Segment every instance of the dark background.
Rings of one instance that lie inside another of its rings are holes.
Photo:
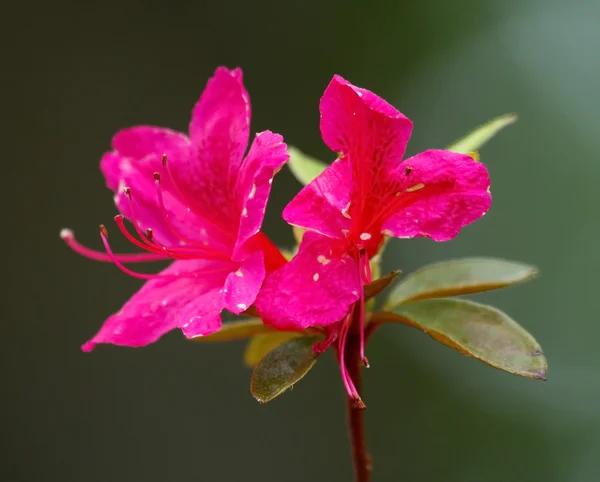
[[[593,0],[534,0],[390,1],[372,2],[200,0],[188,3],[13,3],[3,13],[3,224],[4,267],[2,357],[2,416],[0,480],[9,482],[348,481],[352,479],[344,416],[344,392],[333,358],[327,356],[292,392],[263,407],[248,394],[249,372],[242,364],[242,344],[208,345],[186,342],[178,332],[143,350],[104,347],[85,355],[79,348],[140,284],[112,266],[90,262],[70,252],[57,236],[60,227],[72,227],[82,242],[100,248],[96,225],[110,220],[116,212],[97,165],[115,130],[142,122],[186,130],[190,109],[217,65],[242,66],[253,104],[253,132],[267,128],[283,133],[288,142],[324,159],[331,159],[318,132],[318,99],[334,72],[383,96],[416,122],[409,152],[444,146],[488,118],[516,110],[521,118],[480,152],[492,175],[494,203],[489,214],[446,245],[420,240],[396,241],[387,249],[386,265],[407,272],[432,261],[467,255],[488,255],[530,262],[540,267],[542,276],[526,285],[477,297],[504,309],[534,334],[543,346],[550,366],[548,383],[534,382],[510,376],[463,357],[409,328],[391,326],[379,332],[369,350],[371,365],[364,390],[370,447],[375,460],[374,481],[547,482],[600,481],[600,456],[598,272],[600,158],[597,153],[600,70],[600,4]],[[292,238],[279,213],[300,187],[285,169],[276,180],[265,230],[282,245]]]

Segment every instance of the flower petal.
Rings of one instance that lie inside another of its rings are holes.
[[[346,159],[339,159],[333,163],[315,179],[300,191],[285,208],[283,212],[283,218],[290,224],[311,230],[333,238],[344,238],[343,231],[350,229],[351,221],[348,216],[348,210],[350,199],[350,191],[352,184],[352,175],[349,163]]]
[[[131,220],[135,216],[141,229],[151,228],[156,238],[162,243],[168,245],[181,245],[181,236],[200,243],[207,242],[211,236],[217,239],[217,245],[226,251],[231,249],[231,242],[227,249],[218,242],[222,237],[215,234],[209,225],[188,208],[180,197],[178,189],[172,185],[162,166],[162,157],[165,153],[170,161],[179,162],[188,158],[190,154],[190,141],[185,135],[168,129],[148,126],[138,126],[119,131],[114,137],[112,143],[114,150],[105,154],[101,161],[101,169],[106,178],[107,186],[115,192],[114,200],[121,213]],[[174,234],[167,222],[159,203],[154,176],[155,172],[162,173],[161,182],[165,208],[171,223],[180,237]],[[123,191],[125,187],[130,187],[135,214],[132,211],[130,201]],[[212,240],[210,245],[216,245]]]
[[[233,220],[235,223],[234,234],[237,229],[240,208],[234,204],[234,190],[244,153],[248,145],[250,114],[250,103],[248,94],[242,83],[242,75],[239,69],[231,71],[221,67],[209,81],[193,111],[189,129],[193,147],[191,157],[183,162],[174,162],[170,164],[173,175],[188,204],[202,216],[212,220],[220,226],[231,228]]]
[[[116,190],[123,173],[122,158],[128,158],[130,162],[151,179],[154,172],[161,172],[161,157],[165,153],[170,161],[181,162],[189,157],[191,144],[189,138],[183,134],[169,129],[151,126],[136,126],[119,131],[112,139],[112,145],[113,151],[105,154],[101,161],[101,169],[105,177],[107,185],[111,190]],[[147,159],[150,154],[153,158]]]
[[[233,242],[223,238],[213,225],[200,217],[193,211],[189,209],[179,197],[166,189],[162,190],[164,212],[160,205],[156,184],[152,173],[148,174],[146,167],[137,168],[144,162],[135,162],[128,158],[122,158],[120,166],[121,170],[119,185],[115,191],[114,200],[117,207],[121,213],[131,221],[136,219],[141,230],[152,229],[154,237],[162,244],[168,247],[185,245],[193,246],[197,243],[208,245],[225,253],[230,253]],[[155,155],[150,155],[145,158],[145,162],[149,164],[160,162]],[[131,201],[124,191],[125,186],[130,188]],[[165,176],[160,179],[162,184]],[[190,240],[186,243],[183,239]]]
[[[175,261],[160,274],[170,274],[201,271],[207,272],[198,278],[184,277],[176,279],[157,278],[149,281],[125,304],[119,312],[109,317],[97,334],[81,348],[85,351],[91,351],[97,343],[105,343],[134,347],[142,346],[155,342],[164,334],[178,327],[182,329],[187,337],[207,335],[220,329],[220,313],[223,308],[223,301],[221,289],[231,268],[230,263],[195,261]]]
[[[288,263],[268,276],[256,300],[255,307],[265,323],[281,330],[301,330],[311,326],[327,326],[340,320],[346,315],[351,304],[357,300],[362,286],[356,261],[345,253],[334,257],[333,240],[315,233],[306,232],[297,255]]]
[[[491,203],[491,195],[489,191],[490,181],[486,167],[481,163],[474,161],[470,156],[443,150],[428,150],[402,162],[392,175],[398,188],[398,207],[383,222],[383,233],[399,237],[411,237],[420,236],[429,237],[437,241],[446,241],[455,237],[463,226],[470,224],[481,217],[489,210]]]
[[[238,270],[228,275],[223,292],[224,298],[224,305],[226,309],[233,313],[238,314],[244,311],[253,304],[265,278],[264,256],[262,251],[256,251],[242,263]]]
[[[237,196],[237,201],[241,206],[241,216],[235,249],[233,254],[234,258],[242,248],[245,242],[260,231],[262,224],[271,187],[272,180],[275,174],[289,158],[282,136],[268,131],[264,131],[256,135],[249,152],[240,169],[235,192]]]
[[[354,182],[359,198],[363,198],[368,194],[380,172],[396,167],[403,157],[412,129],[412,122],[384,100],[367,90],[354,86],[339,76],[334,76],[320,101],[321,123],[321,131],[324,141],[333,151],[343,153],[350,161],[354,178]]]

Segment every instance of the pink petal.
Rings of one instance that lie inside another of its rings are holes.
[[[474,161],[470,156],[442,150],[428,150],[402,162],[392,175],[396,183],[399,192],[397,209],[384,221],[383,228],[387,233],[397,237],[411,237],[420,236],[429,237],[437,241],[446,241],[455,237],[463,226],[470,224],[484,215],[491,206],[490,181],[486,167],[481,163]]]
[[[314,231],[333,238],[343,238],[346,231],[350,229],[351,221],[348,216],[348,211],[350,200],[350,191],[352,184],[352,175],[349,163],[346,159],[339,159],[330,165],[316,178],[301,190],[286,207],[283,212],[283,217],[288,223]]]
[[[161,208],[154,178],[152,173],[147,173],[148,169],[144,162],[150,165],[160,164],[159,156],[149,155],[142,161],[136,162],[128,158],[121,158],[119,184],[115,192],[114,200],[117,207],[122,214],[130,220],[136,219],[140,228],[144,231],[148,228],[152,229],[155,238],[162,244],[169,247],[193,243],[207,244],[228,254],[232,247],[232,241],[224,240],[212,225],[189,209],[179,197],[166,189],[162,193],[165,210]],[[131,202],[124,192],[124,186],[130,187]],[[185,243],[181,239],[188,239],[190,243]],[[161,176],[162,184],[166,176]],[[165,211],[168,216],[168,222],[165,217]]]
[[[122,159],[126,158],[140,170],[151,178],[154,172],[161,172],[161,157],[165,153],[170,161],[179,161],[187,159],[190,154],[190,139],[183,134],[169,129],[151,126],[137,126],[119,131],[112,139],[112,145],[113,151],[105,154],[101,161],[101,169],[105,177],[108,188],[116,190],[122,175]],[[153,159],[146,162],[146,157],[153,154]]]
[[[273,178],[275,174],[289,158],[282,136],[269,131],[265,131],[256,135],[249,152],[241,167],[235,191],[241,215],[236,245],[234,252],[234,258],[240,251],[245,243],[260,230],[263,220]]]
[[[249,137],[250,105],[249,96],[242,83],[242,75],[239,69],[232,71],[220,67],[209,81],[193,111],[189,129],[194,150],[188,160],[170,163],[173,174],[186,200],[196,212],[222,227],[231,229],[233,224],[234,240],[239,218],[239,207],[235,205],[234,190],[244,153],[247,147]]]
[[[321,131],[324,141],[333,151],[343,153],[351,163],[355,189],[357,194],[357,199],[365,198],[370,191],[380,172],[396,167],[403,157],[412,129],[412,122],[381,98],[369,91],[354,86],[339,76],[334,76],[320,101],[321,123]]]
[[[225,308],[229,311],[238,314],[244,311],[253,304],[265,278],[264,257],[262,251],[257,251],[243,262],[239,268],[234,273],[230,273],[225,282],[225,286],[223,291]]]
[[[218,330],[220,326],[220,313],[223,308],[223,302],[221,289],[231,268],[229,263],[195,261],[176,261],[160,274],[169,274],[200,271],[208,272],[198,278],[163,279],[159,278],[148,281],[122,308],[119,312],[109,317],[97,334],[83,346],[83,351],[91,351],[97,343],[105,343],[134,347],[142,346],[155,342],[164,334],[178,327],[182,329],[187,337],[206,335]]]
[[[311,326],[326,326],[341,320],[347,313],[349,308],[359,297],[359,292],[362,288],[357,262],[345,253],[334,255],[334,251],[339,253],[334,244],[339,242],[308,231],[304,236],[299,252],[290,262],[268,276],[254,305],[265,323],[281,330],[301,330]]]

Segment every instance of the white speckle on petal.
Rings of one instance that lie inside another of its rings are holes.
[[[241,214],[242,214],[243,217],[247,217],[248,215],[248,213],[247,208],[244,207]]]
[[[367,232],[364,232],[360,234],[360,239],[364,241],[370,240],[372,236],[371,234]]]
[[[268,182],[270,184],[272,184],[273,180],[271,177]]]
[[[317,258],[317,261],[323,265],[326,265],[330,263],[332,261],[323,255],[319,255]]]
[[[363,96],[363,93],[359,91],[355,91],[358,96],[361,97]]]
[[[406,192],[413,192],[421,189],[425,187],[426,186],[422,183],[420,183],[406,189]]]
[[[253,184],[250,192],[248,197],[250,198],[248,199],[253,199],[255,195],[256,191],[256,186],[257,185]]]
[[[350,231],[346,229],[342,229],[341,232],[344,236],[347,236],[349,232]]]
[[[351,203],[352,202],[348,202],[348,203],[344,209],[342,211],[342,215],[348,219],[351,219],[351,217],[349,213],[349,210]]]
[[[224,288],[223,291],[223,293],[228,293],[228,289],[226,288]]]
[[[354,289],[351,293],[355,296],[358,296],[358,292],[355,290]]]
[[[237,269],[239,270],[235,271],[235,275],[239,277],[243,277],[243,271],[242,273],[241,269]]]
[[[315,273],[313,276],[313,279],[316,283],[319,279],[319,273]]]
[[[383,231],[382,229],[382,234],[386,236],[393,236],[393,232],[392,231],[388,229],[384,229]]]
[[[246,304],[242,303],[237,304],[237,306],[239,309],[245,310],[247,308]]]
[[[166,305],[167,307],[168,301],[169,300],[164,299],[166,300],[162,300],[161,302],[161,306],[165,307]]]

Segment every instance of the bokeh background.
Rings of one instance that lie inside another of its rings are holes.
[[[387,251],[386,266],[410,271],[432,261],[467,255],[488,255],[538,264],[542,276],[525,285],[477,297],[504,309],[538,338],[549,360],[549,380],[545,383],[516,378],[465,358],[411,329],[392,325],[379,332],[369,350],[372,367],[366,374],[368,440],[375,460],[373,481],[594,482],[600,480],[600,411],[598,289],[600,224],[598,220],[600,161],[598,154],[600,62],[600,3],[595,0],[552,0],[304,1],[197,0],[189,3],[147,2],[61,2],[13,3],[3,18],[2,129],[4,157],[2,245],[3,251],[2,418],[0,480],[9,482],[350,481],[352,477],[344,411],[344,392],[332,356],[325,357],[293,391],[262,407],[248,393],[250,371],[241,364],[243,344],[211,345],[188,343],[176,332],[154,345],[138,350],[102,346],[89,355],[78,349],[139,285],[114,267],[85,260],[70,252],[58,238],[59,228],[70,226],[82,242],[100,248],[96,225],[109,221],[116,212],[97,165],[117,129],[142,122],[186,130],[190,109],[217,65],[242,66],[253,103],[253,131],[269,128],[285,135],[287,141],[324,160],[331,159],[318,131],[318,100],[334,72],[385,97],[416,123],[408,153],[444,146],[495,115],[516,111],[521,119],[480,151],[492,174],[494,202],[491,212],[451,242],[440,245],[428,240],[394,241]],[[293,239],[279,212],[300,187],[286,169],[276,178],[265,230],[283,246]]]

